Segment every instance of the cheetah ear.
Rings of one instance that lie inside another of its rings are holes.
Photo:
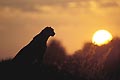
[[[49,26],[45,27],[48,28],[52,28]]]

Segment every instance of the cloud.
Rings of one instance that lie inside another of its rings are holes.
[[[86,4],[90,1],[88,0],[73,0],[75,1],[71,0],[56,0],[58,1],[54,0],[18,0],[20,1],[16,0],[6,0],[8,1],[4,0],[0,0],[0,7],[3,8],[7,8],[5,7],[9,8],[18,9],[25,11],[40,11],[35,7],[38,6],[57,6],[66,7],[73,6],[73,4],[77,4],[82,7],[86,5],[83,4]],[[81,4],[78,4],[79,3]]]
[[[31,1],[26,0],[22,0],[18,1],[19,0],[13,0],[9,1],[9,0],[8,1],[4,0],[0,0],[0,7],[3,8],[17,9],[25,11],[37,11],[37,8],[36,10],[34,5],[36,5]]]
[[[58,1],[54,0],[18,0],[20,1],[16,0],[0,0],[0,9],[3,8],[3,9],[6,8],[21,10],[25,12],[44,12],[44,10],[40,9],[44,7],[44,6],[53,7],[60,7],[64,9],[78,8],[82,9],[83,8],[87,9],[91,9],[92,6],[93,8],[93,4],[91,4],[91,2],[95,3],[97,6],[106,8],[111,7],[119,7],[119,1],[117,1],[109,0],[110,1],[106,0],[102,1],[104,0],[96,0],[98,1],[94,0],[73,0],[75,1],[71,0],[56,0]]]
[[[119,7],[119,2],[115,1],[110,1],[112,0],[108,1],[101,1],[100,3],[100,7],[106,8],[113,7]]]

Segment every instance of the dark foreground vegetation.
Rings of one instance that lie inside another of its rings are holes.
[[[30,79],[49,80],[120,80],[120,38],[114,38],[110,43],[102,46],[98,46],[94,45],[91,43],[86,43],[82,49],[77,51],[72,55],[70,56],[66,55],[66,52],[64,48],[59,41],[55,40],[51,41],[48,47],[44,57],[44,64],[40,65],[39,64],[29,65],[22,65],[14,64],[12,63],[12,59],[4,60],[0,62],[0,69],[1,79],[2,77],[5,79],[5,78],[14,79]],[[4,77],[2,76],[6,76]]]

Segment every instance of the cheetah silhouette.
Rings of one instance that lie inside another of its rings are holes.
[[[47,41],[50,36],[54,36],[55,34],[54,29],[50,27],[47,27],[43,29],[40,33],[35,36],[31,42],[20,50],[17,55],[13,58],[13,62],[17,64],[36,64],[34,63],[42,64],[44,55],[47,47],[46,43],[47,45]]]

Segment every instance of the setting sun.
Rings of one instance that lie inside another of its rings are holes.
[[[99,30],[95,32],[92,39],[92,43],[99,46],[109,43],[112,39],[112,37],[111,33],[106,30]]]

